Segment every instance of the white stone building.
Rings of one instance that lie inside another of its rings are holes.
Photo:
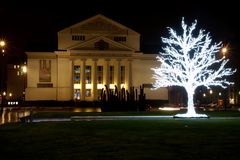
[[[98,100],[101,89],[107,84],[113,90],[115,85],[119,88],[124,87],[127,89],[132,86],[139,89],[140,85],[145,84],[146,99],[164,100],[168,100],[168,92],[166,88],[151,90],[150,86],[153,82],[152,76],[153,72],[150,68],[158,66],[160,64],[156,60],[156,54],[143,54],[140,50],[140,34],[131,29],[100,14],[97,15],[66,28],[58,32],[58,51],[50,52],[26,52],[27,56],[27,63],[28,71],[27,76],[26,101],[44,100],[58,100],[56,101],[80,100],[89,101]]]

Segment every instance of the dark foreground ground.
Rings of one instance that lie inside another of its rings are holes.
[[[106,120],[94,121],[62,122],[23,123],[15,123],[5,124],[0,126],[0,160],[16,159],[23,160],[27,159],[36,160],[54,159],[55,160],[68,159],[72,160],[77,159],[90,160],[95,159],[99,160],[114,159],[124,160],[155,159],[167,159],[210,160],[236,160],[240,159],[240,119],[220,119],[216,118],[202,119],[173,119],[152,120],[116,120],[104,121]],[[227,117],[232,114],[235,116],[240,113],[228,113]],[[217,115],[219,113],[213,113]]]

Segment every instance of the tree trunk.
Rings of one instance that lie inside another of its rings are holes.
[[[193,117],[196,118],[207,118],[209,117],[205,114],[197,114],[194,107],[194,98],[193,100],[194,90],[196,90],[191,88],[189,89],[190,88],[185,88],[187,92],[188,98],[188,100],[187,113],[183,114],[178,114],[173,117],[177,118],[186,117],[190,118],[188,117],[193,118]]]
[[[188,97],[188,101],[187,112],[188,115],[195,115],[196,113],[194,106],[194,100],[193,99],[194,91],[190,89],[186,89]]]

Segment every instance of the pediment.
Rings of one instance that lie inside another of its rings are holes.
[[[112,32],[116,33],[127,33],[127,30],[123,28],[118,27],[120,26],[114,25],[114,24],[107,21],[101,17],[99,17],[97,18],[92,20],[88,22],[82,24],[78,26],[72,28],[72,32],[75,33],[90,32],[94,32],[92,31],[99,33],[99,32],[104,33]]]
[[[59,33],[63,33],[82,34],[86,34],[90,33],[101,34],[113,34],[111,33],[118,34],[129,34],[131,31],[131,34],[138,34],[138,35],[140,34],[127,27],[121,24],[106,17],[100,14],[97,15],[92,17],[88,19],[71,26],[64,29],[59,32]]]
[[[119,51],[134,51],[134,49],[129,47],[125,45],[114,41],[105,37],[101,36],[100,37],[81,43],[80,43],[68,48],[70,50],[102,50]]]

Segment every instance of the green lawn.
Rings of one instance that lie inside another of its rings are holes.
[[[77,159],[90,160],[94,159],[101,160],[110,160],[115,159],[119,160],[160,159],[171,159],[176,160],[180,159],[197,160],[203,160],[207,159],[214,160],[228,159],[226,160],[240,159],[240,119],[213,119],[172,119],[150,120],[94,121],[64,122],[27,123],[16,123],[0,125],[0,143],[1,147],[0,152],[1,160],[10,159],[17,159],[21,160],[28,159],[34,160],[57,159],[55,160],[67,159],[72,160]]]

